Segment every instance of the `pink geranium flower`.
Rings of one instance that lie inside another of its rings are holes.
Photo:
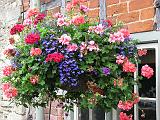
[[[139,49],[138,51],[138,55],[141,56],[146,55],[147,54],[147,50],[145,49]]]
[[[33,44],[39,41],[40,39],[40,35],[37,33],[32,33],[28,34],[25,38],[26,45],[27,44]]]
[[[64,16],[62,14],[58,12],[59,13],[56,13],[52,16],[55,18],[62,18]]]
[[[84,42],[82,42],[80,46],[80,51],[83,51],[87,49],[87,44]]]
[[[88,44],[87,49],[90,51],[94,51],[92,50],[99,51],[99,48],[97,44],[93,41],[89,41]]]
[[[72,45],[68,45],[67,48],[68,51],[77,51],[78,47],[77,44],[70,44]]]
[[[142,65],[141,71],[141,75],[149,79],[150,78],[154,75],[154,70],[150,67],[148,65],[144,65],[143,67]]]
[[[114,42],[112,43],[117,42],[124,42],[124,38],[125,40],[124,35],[122,32],[116,32],[118,33],[110,34],[109,41],[110,42]]]
[[[32,20],[29,18],[28,18],[24,20],[23,23],[24,26],[28,26],[32,24]]]
[[[46,62],[52,62],[53,61],[57,63],[61,62],[64,58],[64,55],[60,53],[51,53],[53,54],[48,54],[46,58]]]
[[[68,2],[66,6],[66,10],[69,12],[73,7],[72,3],[70,2]]]
[[[69,45],[70,41],[71,41],[71,37],[66,34],[63,34],[59,39],[59,43],[62,43],[62,45]]]
[[[4,92],[10,88],[11,86],[11,84],[9,83],[3,83],[1,87],[2,87],[3,92]]]
[[[78,16],[74,17],[71,21],[74,25],[78,25],[83,24],[85,23],[85,19],[84,16]]]
[[[123,101],[120,100],[118,104],[118,108],[124,110],[128,111],[129,110],[134,106],[132,105],[134,105],[132,101],[128,100],[123,102]]]
[[[12,66],[5,66],[3,69],[3,75],[5,76],[9,76],[13,73],[14,69]]]
[[[123,65],[123,71],[126,72],[135,72],[136,71],[136,67],[135,64],[132,63],[128,61],[126,61]]]
[[[18,93],[17,89],[13,87],[14,88],[11,87],[5,91],[4,94],[7,98],[12,98],[17,96],[18,94]]]
[[[58,18],[57,23],[58,26],[64,26],[65,24],[65,20],[62,16],[62,18]]]
[[[35,9],[29,9],[27,12],[27,18],[37,15],[39,13],[39,9],[37,8],[33,8]]]
[[[30,53],[31,56],[37,56],[41,54],[42,52],[43,51],[39,48],[31,48]]]
[[[84,5],[80,5],[80,10],[85,13],[89,11],[89,8],[88,7]]]
[[[119,118],[121,119],[119,120],[132,120],[133,115],[131,113],[128,117],[126,113],[120,112]]]
[[[94,32],[98,34],[102,34],[104,31],[104,26],[101,24],[100,24],[96,26],[94,30]]]
[[[119,64],[123,64],[125,59],[125,56],[121,55],[118,55],[116,58],[116,63]]]
[[[130,35],[129,31],[126,29],[122,29],[118,32],[121,32],[123,34],[124,38],[131,36]]]

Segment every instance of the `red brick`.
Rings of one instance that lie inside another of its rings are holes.
[[[135,10],[144,9],[142,8],[152,7],[153,5],[153,1],[155,0],[133,0],[129,2],[129,9],[130,11]]]
[[[107,16],[113,16],[114,14],[125,13],[127,12],[127,3],[122,3],[120,4],[115,5],[111,6],[108,6],[107,9]]]
[[[40,0],[42,4],[43,3],[48,3],[52,1],[50,0]]]
[[[120,2],[125,2],[130,0],[120,0]]]
[[[109,5],[111,5],[119,3],[119,0],[106,0],[107,7]]]
[[[138,21],[139,21],[139,11],[135,11],[137,12],[133,12],[122,14],[121,13],[118,17],[118,21],[123,21],[121,22],[128,23]]]
[[[99,6],[99,0],[90,0],[89,3],[89,8],[98,8]]]
[[[99,16],[99,9],[93,9],[95,10],[91,10],[88,12],[88,16],[91,18],[94,18]]]
[[[137,22],[129,24],[128,23],[128,28],[131,33],[140,32],[148,31],[153,30],[153,20],[147,20],[149,21]]]
[[[47,15],[50,16],[52,16],[56,13],[60,12],[60,7],[58,6],[54,8],[47,11]]]
[[[140,19],[143,20],[153,18],[154,16],[155,11],[153,10],[156,10],[152,7],[150,8],[148,8],[141,10]]]

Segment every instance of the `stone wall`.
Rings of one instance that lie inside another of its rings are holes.
[[[4,58],[2,53],[5,47],[8,46],[8,39],[10,36],[8,31],[12,25],[13,24],[15,24],[17,22],[20,15],[20,9],[21,1],[19,0],[0,0],[0,67],[0,72],[4,65],[8,63]],[[25,120],[26,109],[21,106],[17,107],[16,107],[14,103],[11,103],[12,101],[5,100],[2,96],[2,92],[0,92],[0,120]],[[1,73],[0,75],[1,77]]]

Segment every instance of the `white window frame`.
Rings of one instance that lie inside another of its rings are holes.
[[[137,48],[140,49],[151,49],[149,48],[153,49],[151,48],[155,49],[155,61],[157,67],[158,66],[158,52],[159,54],[158,49],[158,43],[151,43],[147,44],[143,44],[137,45]],[[154,71],[156,74],[156,98],[154,98],[140,97],[141,102],[142,101],[154,101],[155,102],[156,100],[156,120],[158,116],[158,106],[157,102],[159,101],[157,99],[158,95],[157,97],[158,85],[158,69],[156,66],[156,69],[155,70],[157,71]],[[139,120],[138,105],[134,105],[134,120]],[[137,93],[139,92],[138,87],[138,85],[134,85],[134,92]],[[135,73],[135,78],[136,80],[136,76],[138,73],[138,68],[137,71]]]

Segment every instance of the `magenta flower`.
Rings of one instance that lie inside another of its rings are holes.
[[[88,7],[84,5],[80,5],[80,10],[85,13],[89,11],[89,8]]]
[[[121,55],[118,55],[116,58],[116,63],[119,64],[123,64],[125,59],[125,56]]]
[[[125,40],[124,35],[122,32],[116,32],[118,33],[110,34],[109,41],[110,42],[112,43],[117,42],[124,42],[124,38]]]
[[[96,26],[94,30],[95,33],[100,34],[104,33],[104,26],[101,24],[100,24]]]
[[[126,113],[120,112],[119,118],[121,119],[119,120],[132,120],[133,115],[131,113],[128,117]]]

